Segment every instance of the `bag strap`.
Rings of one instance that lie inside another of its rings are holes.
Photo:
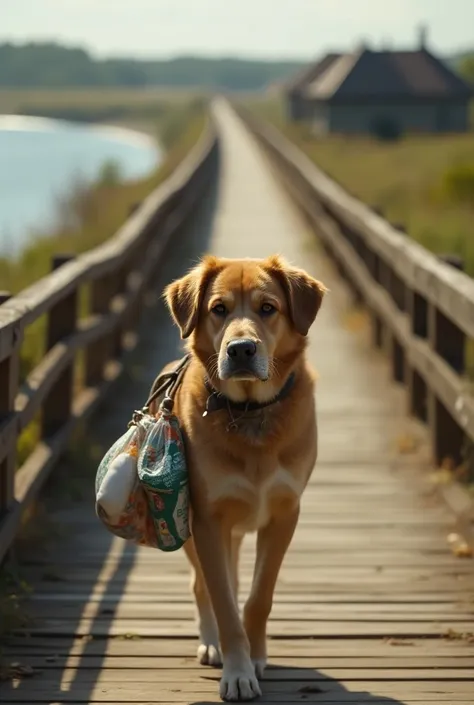
[[[165,396],[160,405],[160,410],[166,414],[171,414],[174,404],[174,399],[176,392],[182,381],[185,372],[191,359],[191,355],[189,353],[181,359],[177,365],[171,372],[160,374],[155,380],[152,386],[150,395],[142,411],[148,414],[150,404],[164,392],[166,392]]]

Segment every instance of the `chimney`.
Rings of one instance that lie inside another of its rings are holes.
[[[426,25],[422,23],[419,27],[418,31],[419,39],[419,48],[422,50],[426,49],[427,39],[428,30]]]

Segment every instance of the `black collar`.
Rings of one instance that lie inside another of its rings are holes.
[[[294,386],[295,380],[295,373],[292,373],[288,378],[285,384],[278,394],[267,402],[246,401],[238,402],[230,400],[230,399],[216,390],[206,377],[204,382],[209,395],[206,402],[206,406],[203,417],[215,411],[227,409],[229,411],[243,412],[243,413],[260,410],[281,401],[287,397]]]

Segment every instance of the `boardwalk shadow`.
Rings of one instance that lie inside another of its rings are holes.
[[[108,534],[95,515],[93,507],[93,475],[81,479],[85,488],[84,499],[64,505],[58,498],[54,519],[67,533],[43,551],[27,556],[25,566],[26,576],[34,588],[34,603],[31,607],[38,616],[32,626],[30,634],[11,639],[6,652],[10,661],[40,668],[41,672],[33,678],[0,684],[0,702],[61,702],[66,701],[89,702],[96,687],[95,680],[85,680],[80,676],[93,658],[97,675],[104,663],[115,612],[124,596],[128,580],[136,559],[136,548]],[[212,232],[218,186],[214,183],[203,197],[201,206],[183,230],[175,235],[146,300],[140,330],[140,343],[129,358],[126,370],[88,427],[87,442],[97,448],[100,456],[126,429],[132,410],[143,406],[154,378],[164,364],[182,355],[179,333],[172,323],[160,296],[166,284],[185,273],[207,249]],[[52,487],[45,492],[54,507]],[[60,474],[68,468],[58,468]]]
[[[256,700],[257,704],[298,703],[317,703],[321,705],[344,705],[349,702],[358,705],[404,705],[403,701],[359,689],[357,685],[358,680],[366,683],[371,678],[348,679],[344,682],[351,681],[350,690],[339,680],[316,669],[290,666],[273,665],[270,663],[267,667],[264,678],[260,683],[262,690],[262,697]],[[202,699],[193,701],[191,705],[210,705],[216,701]],[[212,677],[218,683],[220,678]],[[376,683],[373,688],[376,692]]]

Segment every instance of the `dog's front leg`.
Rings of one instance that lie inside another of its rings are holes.
[[[216,518],[195,514],[193,518],[193,533],[196,549],[211,599],[218,626],[223,659],[223,672],[220,687],[220,696],[226,700],[250,700],[261,694],[260,688],[250,656],[250,649],[248,639],[240,618],[233,582],[230,560],[231,537]]]
[[[267,662],[266,635],[267,622],[271,611],[275,586],[284,557],[292,539],[299,518],[299,506],[292,504],[287,511],[274,518],[263,528],[258,532],[256,560],[252,588],[244,609],[244,622],[251,649],[251,656],[258,678],[262,677]]]

